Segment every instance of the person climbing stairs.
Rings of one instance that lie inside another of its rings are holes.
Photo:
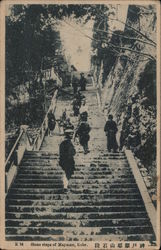
[[[79,144],[75,144],[76,151],[75,160],[75,171],[68,183],[68,192],[64,194],[63,179],[63,171],[59,165],[59,145],[63,139],[54,129],[55,134],[52,138],[46,136],[42,145],[40,151],[26,151],[19,168],[17,176],[6,197],[6,240],[27,241],[49,240],[56,241],[104,241],[108,240],[149,241],[155,241],[155,234],[138,186],[135,179],[124,152],[112,153],[107,152],[106,145],[106,140],[103,128],[105,123],[103,115],[100,111],[97,102],[96,90],[92,87],[88,87],[85,94],[89,109],[89,121],[91,128],[89,147],[90,153],[85,155]],[[57,103],[56,116],[60,113],[62,108],[66,107],[67,112],[71,112],[70,100],[64,100],[60,98]],[[71,117],[72,124],[76,124],[76,117]]]

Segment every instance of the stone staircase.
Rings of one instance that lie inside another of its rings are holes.
[[[26,152],[19,167],[18,174],[6,197],[6,240],[39,241],[45,241],[49,240],[56,241],[104,241],[108,240],[149,241],[155,240],[155,236],[139,190],[131,169],[123,152],[109,154],[106,150],[106,138],[103,129],[105,122],[103,115],[100,111],[97,102],[96,90],[92,87],[88,87],[88,89],[85,93],[89,109],[89,122],[91,127],[89,147],[91,152],[84,156],[82,148],[77,141],[73,142],[77,152],[75,158],[76,166],[76,170],[69,182],[69,186],[68,193],[64,193],[62,177],[63,172],[58,163],[58,159],[59,145],[63,138],[56,127],[53,138],[46,136],[39,152]],[[71,100],[59,97],[57,102],[56,115],[57,119],[65,108],[72,122],[76,127],[78,121],[71,113]]]
[[[100,151],[98,156],[93,157],[92,159],[84,157],[82,165],[76,164],[76,170],[69,183],[69,187],[68,194],[64,193],[62,180],[63,172],[58,164],[58,156],[49,152],[26,152],[23,159],[16,178],[6,198],[6,240],[21,240],[25,241],[48,240],[59,241],[64,240],[68,241],[109,240],[154,240],[154,233],[138,188],[130,168],[125,157],[124,153],[110,154]]]

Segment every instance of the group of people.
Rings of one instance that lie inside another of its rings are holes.
[[[84,73],[81,73],[80,75],[80,79],[78,79],[78,78],[74,76],[72,82],[73,92],[75,95],[80,87],[81,92],[82,91],[85,91],[86,89],[87,81],[84,75]]]
[[[64,190],[67,190],[68,182],[71,177],[73,174],[75,169],[75,165],[74,156],[76,152],[75,148],[72,142],[72,138],[74,138],[74,143],[77,137],[78,139],[80,144],[83,148],[84,154],[88,154],[90,152],[89,150],[88,143],[90,139],[90,135],[89,135],[91,128],[88,122],[88,107],[86,103],[86,99],[84,95],[81,92],[86,90],[86,83],[84,80],[84,76],[82,75],[81,77],[80,88],[74,89],[74,98],[72,102],[73,111],[73,115],[77,118],[77,126],[74,130],[74,127],[68,126],[64,129],[64,133],[65,137],[63,141],[61,143],[59,149],[59,163],[63,170],[64,170],[65,174],[63,181],[64,181]]]
[[[71,122],[69,117],[67,117],[66,113],[66,109],[65,109],[62,114],[60,118],[58,119],[56,119],[53,111],[51,110],[49,111],[48,116],[48,135],[51,136],[53,135],[53,132],[55,128],[57,122],[58,125],[59,131],[60,136],[61,135],[63,135],[65,130],[68,129],[74,129],[74,127],[72,123]]]
[[[66,193],[68,189],[68,182],[71,177],[74,173],[75,168],[75,164],[74,157],[76,153],[76,151],[73,144],[71,140],[72,140],[74,133],[73,129],[68,128],[64,131],[65,137],[59,148],[59,163],[65,173],[63,181],[64,181],[64,190]],[[80,116],[80,119],[75,133],[75,137],[78,136],[80,145],[82,145],[84,150],[84,154],[86,154],[90,152],[88,148],[88,142],[90,138],[90,137],[89,133],[91,129],[89,123],[88,125],[87,119],[88,115]],[[104,128],[107,138],[107,148],[110,153],[112,149],[115,154],[117,152],[118,146],[116,138],[117,128],[115,121],[113,121],[113,116],[111,115],[110,114]]]
[[[84,154],[88,154],[90,151],[88,145],[90,138],[90,134],[91,128],[88,122],[88,108],[85,96],[81,93],[82,89],[80,87],[74,95],[74,98],[72,102],[73,114],[76,118],[77,122],[77,127],[75,128],[71,122],[69,117],[67,117],[66,108],[63,112],[59,120],[56,120],[53,112],[49,112],[48,119],[49,135],[52,135],[54,129],[57,121],[59,126],[63,128],[64,139],[61,143],[59,147],[59,164],[64,171],[64,180],[63,178],[64,186],[64,191],[67,191],[68,183],[69,180],[73,174],[75,169],[75,163],[74,158],[76,151],[71,139],[77,139],[78,137],[80,145],[83,147]],[[110,153],[112,149],[114,153],[117,151],[118,147],[116,139],[117,127],[116,123],[113,120],[113,116],[110,114],[104,128],[107,138],[107,148]]]

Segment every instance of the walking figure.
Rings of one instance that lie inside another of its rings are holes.
[[[66,114],[66,109],[65,109],[62,114],[59,120],[58,119],[59,132],[62,136],[63,135],[63,131],[64,125],[65,124],[67,115]]]
[[[116,139],[116,134],[118,130],[115,121],[113,121],[113,117],[114,116],[110,115],[109,114],[108,119],[105,125],[104,130],[106,134],[107,138],[107,148],[110,153],[113,148],[113,152],[116,152],[118,148],[118,145]]]
[[[80,122],[82,120],[87,121],[88,115],[88,105],[86,103],[85,97],[84,99],[82,99],[81,107],[79,111],[80,115]]]
[[[86,89],[87,80],[86,79],[84,76],[84,73],[81,73],[80,82],[79,80],[80,88],[81,91],[85,91]]]
[[[78,102],[80,107],[81,107],[82,100],[86,98],[85,97],[80,91],[80,90],[75,94],[75,98],[76,98]]]
[[[78,99],[74,98],[74,99],[72,103],[73,107],[74,116],[78,116],[79,115],[80,103]]]
[[[53,135],[53,131],[54,131],[56,125],[56,121],[54,113],[53,113],[51,109],[48,114],[48,133],[51,137]]]
[[[72,84],[73,90],[73,94],[76,94],[78,90],[78,79],[75,77],[73,77]]]
[[[84,154],[86,154],[90,152],[88,146],[88,142],[90,138],[90,137],[89,133],[91,129],[90,126],[86,120],[82,120],[78,126],[77,130],[75,134],[75,137],[77,137],[78,135],[80,144],[82,146],[84,150]]]
[[[65,109],[62,114],[62,120],[65,121],[67,116],[66,113],[66,109]]]
[[[59,149],[59,164],[64,171],[65,173],[63,180],[64,186],[64,191],[66,191],[68,187],[68,182],[71,177],[73,174],[75,169],[75,165],[74,156],[76,153],[75,149],[71,141],[71,140],[73,136],[73,130],[69,129],[68,129],[64,131],[65,137],[64,141],[61,142]]]

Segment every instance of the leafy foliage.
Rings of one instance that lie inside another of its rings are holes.
[[[140,81],[138,83],[139,90],[143,93],[144,96],[148,98],[146,104],[147,106],[152,105],[156,106],[156,62],[154,61],[149,61],[146,65],[145,69],[144,70],[141,74],[140,77]]]
[[[12,9],[12,15],[6,18],[6,78],[7,82],[6,87],[7,94],[15,85],[19,85],[28,81],[32,81],[35,77],[41,70],[43,66],[43,62],[48,63],[46,58],[50,56],[49,60],[51,63],[51,56],[53,57],[55,54],[55,50],[60,47],[60,42],[59,44],[55,41],[59,39],[58,34],[49,23],[46,23],[45,18],[47,14],[45,10],[42,6],[33,5],[27,6],[18,5],[14,5]]]

